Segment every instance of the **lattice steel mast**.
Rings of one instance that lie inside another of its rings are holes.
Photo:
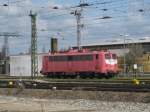
[[[2,32],[1,34],[0,32],[0,36],[4,37],[4,41],[3,50],[3,54],[4,58],[3,56],[4,60],[3,59],[5,66],[5,74],[9,74],[9,57],[8,59],[9,55],[9,47],[8,38],[12,37],[16,37],[21,36],[16,33]]]
[[[38,76],[38,62],[37,47],[37,34],[36,23],[36,19],[37,15],[35,12],[34,15],[32,11],[30,11],[30,15],[29,15],[31,18],[31,77],[34,78],[37,76]]]
[[[82,8],[80,9],[75,11],[75,14],[77,22],[77,42],[78,50],[79,50],[83,49],[81,47],[81,29],[82,25],[81,24],[81,20]]]
[[[82,50],[81,44],[81,40],[82,34],[81,36],[81,31],[84,26],[83,22],[82,24],[81,21],[83,9],[83,7],[88,6],[87,1],[85,0],[80,0],[80,3],[77,7],[79,8],[77,9],[73,12],[70,14],[74,14],[76,16],[77,26],[77,44],[78,50]]]

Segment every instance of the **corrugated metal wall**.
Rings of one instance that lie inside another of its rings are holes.
[[[30,55],[20,55],[16,56],[10,56],[10,76],[31,76],[31,59]]]
[[[10,76],[31,76],[31,56],[29,55],[19,55],[15,56],[10,56]],[[42,54],[38,55],[38,69],[40,75],[40,71],[42,66]]]

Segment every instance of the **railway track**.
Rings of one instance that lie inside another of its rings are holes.
[[[46,84],[48,83],[52,85],[53,84],[67,84],[65,85],[70,84],[77,84],[75,85],[80,84],[91,84],[89,85],[98,84],[96,85],[105,84],[110,84],[108,85],[115,84],[129,84],[133,85],[135,82],[135,80],[138,80],[140,84],[141,85],[150,84],[150,79],[139,79],[141,80],[136,79],[128,80],[130,79],[126,80],[128,79],[122,80],[113,80],[115,79],[109,80],[111,79],[107,80],[99,80],[95,79],[97,80],[93,79],[92,80],[90,79],[56,79],[46,80],[42,80],[34,79],[36,80],[28,79],[0,79],[0,84],[4,82],[8,83],[9,82],[13,82],[15,83],[19,81],[20,80],[24,82],[22,83],[39,83],[37,84],[42,83],[40,84],[44,83]],[[0,86],[1,88],[1,84]]]
[[[52,78],[38,77],[34,80],[42,80],[50,82],[113,82],[111,83],[115,82],[119,83],[120,82],[130,82],[134,79],[136,78],[137,79],[141,81],[148,82],[150,82],[150,77],[145,78],[143,77],[130,77],[122,78],[118,77],[107,79],[104,78],[100,79],[96,78],[92,79],[86,78],[87,79],[78,78],[80,79],[76,78],[78,79],[66,78],[67,79]],[[32,81],[31,77],[0,77],[0,81],[7,80],[18,80],[23,79],[21,80],[26,80],[30,81],[28,80]]]
[[[150,92],[150,81],[142,81],[138,84],[133,83],[132,81],[128,82],[123,81],[121,82],[109,81],[105,82],[107,81],[91,82],[74,82],[52,82],[37,80],[0,80],[0,88],[11,88],[28,89],[42,89],[63,90],[75,90],[92,91],[113,91],[130,92]]]

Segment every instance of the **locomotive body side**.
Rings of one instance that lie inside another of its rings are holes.
[[[75,53],[57,54],[47,55],[43,57],[43,63],[41,73],[45,75],[58,75],[56,74],[63,75],[71,75],[69,74],[76,75],[95,75],[93,74],[99,75],[106,74],[110,72],[112,73],[116,73],[115,72],[114,68],[115,70],[114,64],[111,64],[111,61],[114,60],[110,57],[112,57],[110,53],[101,51],[102,52],[96,52],[98,51],[94,52],[90,52],[80,53]],[[106,54],[110,55],[109,56],[109,58],[107,60]]]

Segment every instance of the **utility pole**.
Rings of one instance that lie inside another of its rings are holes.
[[[29,15],[31,18],[31,77],[32,79],[37,76],[38,76],[38,62],[37,47],[37,35],[36,22],[36,18],[37,14],[35,12],[34,15],[32,11],[30,11],[30,15]]]
[[[4,50],[3,54],[4,52],[3,56],[5,56],[3,58],[5,59],[3,59],[5,67],[5,74],[9,74],[9,47],[8,38],[11,37],[18,37],[19,35],[15,33],[3,32],[4,33],[0,33],[0,36],[4,37],[4,43],[3,50]]]

